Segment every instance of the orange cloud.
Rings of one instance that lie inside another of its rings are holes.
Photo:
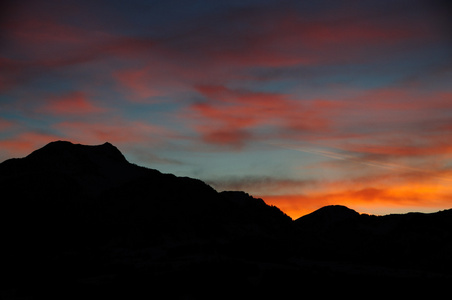
[[[428,186],[414,188],[411,186],[402,186],[387,189],[373,188],[365,188],[358,190],[348,190],[332,192],[297,195],[255,195],[265,200],[264,201],[268,204],[277,206],[283,211],[294,219],[298,218],[324,206],[336,204],[344,205],[364,213],[377,214],[387,214],[394,213],[401,210],[407,212],[419,210],[438,210],[452,206],[452,193],[449,189],[447,193]]]
[[[452,189],[450,185],[451,177],[447,180],[443,180],[435,176],[426,176],[422,174],[413,173],[400,176],[396,174],[386,174],[382,176],[368,176],[364,178],[351,178],[347,180],[319,183],[313,188],[306,187],[304,193],[297,194],[255,195],[262,198],[269,204],[276,205],[294,219],[306,214],[326,205],[339,204],[344,205],[364,213],[379,214],[387,214],[402,211],[406,212],[420,210],[437,210],[452,206]],[[443,171],[438,171],[446,178]]]
[[[277,206],[294,219],[326,205],[343,204],[363,213],[382,214],[415,211],[434,211],[446,208],[452,207],[452,169],[444,165],[442,159],[436,163],[429,160],[429,164],[421,163],[410,165],[383,160],[370,159],[366,157],[354,156],[348,153],[307,148],[303,148],[299,151],[312,153],[331,159],[328,166],[324,160],[312,166],[315,170],[324,170],[326,177],[301,181],[298,190],[291,188],[284,181],[272,180],[271,188],[253,191],[254,196],[262,198],[268,203]],[[341,178],[337,178],[337,172],[341,172]],[[340,164],[331,164],[336,161]],[[252,186],[246,187],[247,188],[252,190]],[[306,177],[306,171],[302,172]]]

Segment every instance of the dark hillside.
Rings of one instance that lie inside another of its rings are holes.
[[[452,230],[452,209],[429,214],[419,213],[412,213],[396,215],[376,216],[364,214],[359,214],[349,209],[341,208],[339,213],[331,215],[332,210],[337,212],[337,208],[327,207],[293,221],[301,231],[306,241],[305,254],[310,257],[318,259],[341,260],[400,268],[422,270],[432,272],[449,273],[452,266]]]
[[[240,191],[218,192],[201,180],[168,174],[130,164],[116,147],[108,143],[97,146],[88,146],[59,141],[49,144],[24,158],[8,160],[0,164],[0,183],[2,194],[0,202],[0,218],[2,246],[0,254],[0,291],[17,293],[16,298],[38,299],[127,298],[152,297],[158,291],[166,291],[168,297],[198,298],[202,296],[211,297],[210,290],[221,290],[226,298],[234,296],[238,290],[249,296],[281,296],[282,291],[291,292],[302,286],[305,292],[320,283],[336,284],[353,281],[373,282],[376,278],[389,282],[402,279],[410,281],[429,278],[438,283],[451,278],[452,256],[452,209],[431,214],[412,213],[404,215],[373,216],[361,214],[344,206],[327,206],[294,221],[277,208]]]
[[[159,273],[169,271],[162,265],[165,260],[184,265],[209,260],[212,255],[239,257],[244,253],[249,256],[255,250],[261,252],[260,258],[266,260],[268,255],[274,256],[284,250],[278,246],[280,239],[287,238],[283,232],[292,226],[292,220],[277,208],[269,206],[261,199],[256,199],[243,192],[225,192],[219,193],[200,180],[165,174],[128,163],[118,149],[108,143],[98,146],[85,146],[59,141],[50,144],[21,159],[11,159],[0,164],[0,183],[3,195],[0,205],[3,243],[1,261],[3,272],[3,282],[13,284],[28,277],[51,281],[67,277],[69,282],[95,276],[120,276],[132,267],[142,269],[148,264],[155,265]],[[273,249],[275,253],[257,248],[250,240]]]

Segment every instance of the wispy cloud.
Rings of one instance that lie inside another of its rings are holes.
[[[243,145],[259,136],[257,133],[259,128],[267,128],[274,134],[284,131],[311,132],[321,132],[329,130],[329,120],[325,117],[329,113],[322,108],[327,102],[317,101],[296,101],[283,94],[267,92],[257,92],[246,90],[234,90],[221,86],[201,86],[196,89],[207,99],[202,102],[196,102],[191,105],[188,113],[197,130],[202,134],[204,141],[212,143],[238,145]]]
[[[307,186],[315,186],[317,182],[313,180],[300,180],[289,178],[283,178],[273,177],[270,175],[262,175],[258,176],[245,176],[239,177],[235,176],[229,177],[221,177],[217,179],[210,179],[204,180],[218,190],[222,191],[227,190],[232,190],[245,191],[252,194],[259,193],[268,195],[272,194],[289,193],[297,191],[300,191]]]
[[[88,98],[87,94],[81,91],[72,91],[62,95],[54,96],[49,97],[46,101],[47,103],[42,107],[37,109],[42,113],[45,113],[58,116],[65,115],[81,115],[87,114],[100,113],[106,111],[106,109],[96,105]]]
[[[352,163],[356,163],[366,165],[372,167],[404,172],[404,171],[415,172],[423,174],[438,179],[446,181],[452,181],[452,177],[438,176],[437,172],[431,170],[414,167],[397,163],[386,162],[373,159],[366,158],[366,155],[355,155],[342,153],[338,151],[334,151],[311,147],[300,146],[285,144],[283,145],[271,144],[276,146],[297,151],[313,154],[321,156],[338,160],[343,160]]]
[[[163,127],[156,125],[152,125],[146,122],[124,120],[120,118],[117,118],[111,121],[88,122],[74,121],[67,121],[54,124],[54,130],[58,130],[62,135],[68,137],[72,140],[80,143],[99,144],[106,142],[117,143],[115,144],[134,143],[146,143],[150,144],[154,141],[162,140],[162,137],[172,135],[171,131]]]

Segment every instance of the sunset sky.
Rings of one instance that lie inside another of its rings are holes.
[[[102,144],[107,141],[118,147],[130,162],[178,175],[202,179],[218,190],[242,190],[278,207],[294,219],[328,204],[342,204],[358,211],[373,214],[402,213],[412,211],[430,212],[452,208],[452,5],[439,0],[313,1],[268,0],[222,1],[149,1],[129,0],[25,1],[2,1],[0,11],[0,162],[12,157],[22,157],[54,140],[65,140],[85,144]]]

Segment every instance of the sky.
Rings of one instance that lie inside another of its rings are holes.
[[[191,1],[95,0],[35,1],[2,1],[0,11],[0,162],[13,157],[22,157],[54,140],[93,145],[109,142],[119,148],[130,162],[169,173],[202,179],[217,190],[242,190],[279,208],[294,219],[327,205],[342,204],[363,213],[376,214],[405,213],[410,211],[431,212],[452,208],[452,5],[440,0],[318,1],[267,0]]]

